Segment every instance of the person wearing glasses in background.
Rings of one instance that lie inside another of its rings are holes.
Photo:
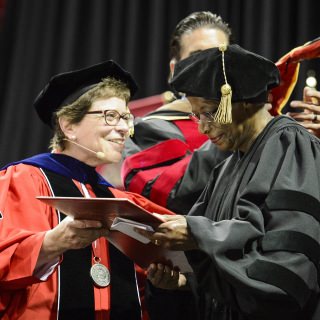
[[[191,111],[191,106],[188,100],[182,98],[165,105],[141,118],[135,118],[134,135],[126,140],[123,156],[124,160],[122,164],[122,175],[123,185],[126,190],[141,194],[156,203],[180,214],[187,214],[203,190],[207,182],[207,178],[213,168],[228,156],[229,152],[223,152],[207,141],[207,137],[198,131],[197,124],[190,120],[189,115]],[[231,36],[231,30],[226,22],[219,16],[208,11],[198,11],[190,14],[179,22],[171,35],[169,48],[170,68],[170,77],[173,76],[176,63],[199,51],[216,46],[222,42],[228,43]],[[177,305],[185,304],[185,319],[192,319],[193,313],[188,307],[193,310],[193,302],[186,300],[187,292],[175,294],[155,289],[148,285],[147,291],[149,301],[153,305],[162,304],[163,313],[153,314],[153,318],[159,319],[170,316],[172,320],[181,315]],[[144,271],[138,269],[138,281],[141,292],[145,291],[145,278]],[[193,282],[192,276],[187,282]],[[162,296],[160,302],[157,295]]]
[[[207,177],[216,164],[220,163],[229,154],[219,150],[209,142],[205,143],[207,137],[198,131],[196,124],[189,120],[189,115],[192,107],[186,99],[179,99],[165,105],[141,118],[135,120],[134,135],[126,141],[122,171],[123,184],[126,190],[139,193],[159,204],[178,213],[186,215],[204,188],[207,181]],[[221,43],[229,43],[231,32],[228,24],[224,22],[220,16],[207,11],[199,11],[190,14],[178,23],[170,39],[170,77],[173,76],[176,63],[199,51],[213,47]]]
[[[79,70],[59,74],[53,77],[36,99],[34,105],[41,120],[53,129],[53,137],[51,143],[52,153],[46,153],[6,165],[0,172],[0,318],[13,320],[18,319],[28,320],[71,319],[84,320],[103,319],[118,320],[142,318],[139,293],[137,287],[134,263],[107,241],[105,236],[109,232],[99,221],[87,220],[74,220],[40,201],[35,197],[46,196],[127,198],[150,211],[170,214],[170,211],[151,202],[139,195],[131,194],[115,189],[94,170],[97,165],[120,162],[125,140],[133,126],[133,117],[127,106],[130,97],[135,93],[137,86],[132,76],[113,61],[107,61],[102,63]]]

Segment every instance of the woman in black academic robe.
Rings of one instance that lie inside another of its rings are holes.
[[[232,155],[213,170],[206,188],[187,216],[169,217],[150,238],[158,245],[184,250],[198,283],[197,293],[200,309],[199,319],[232,320],[263,319],[320,319],[319,291],[320,211],[320,141],[295,121],[285,116],[272,117],[268,111],[271,106],[267,103],[268,91],[279,83],[278,70],[273,63],[236,45],[205,50],[179,63],[171,85],[178,91],[185,93],[192,105],[195,120],[199,122],[199,129],[222,150],[233,151]],[[150,265],[149,280],[155,286],[165,287],[165,283],[161,281],[165,269],[158,265]],[[181,273],[175,286],[180,288],[186,285],[186,278]]]

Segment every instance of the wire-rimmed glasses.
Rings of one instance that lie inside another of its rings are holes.
[[[213,122],[215,112],[204,112],[200,113],[191,113],[189,114],[189,118],[194,122],[198,124],[201,123],[209,123]]]

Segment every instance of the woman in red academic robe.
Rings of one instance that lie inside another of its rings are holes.
[[[109,232],[99,221],[87,220],[73,220],[35,198],[41,196],[127,197],[149,211],[170,214],[171,212],[147,200],[141,196],[120,191],[115,189],[95,171],[95,167],[102,164],[113,163],[120,161],[125,139],[133,123],[133,118],[127,107],[128,100],[136,90],[136,84],[129,74],[111,60],[81,70],[60,74],[52,78],[49,83],[36,99],[35,107],[41,119],[55,131],[51,144],[53,152],[39,155],[8,165],[0,171],[0,318],[5,320],[64,319],[142,319],[141,303],[136,278],[134,263],[106,240],[105,236]],[[97,277],[97,270],[102,274],[102,278]]]

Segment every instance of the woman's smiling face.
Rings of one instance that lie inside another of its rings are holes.
[[[121,116],[129,112],[125,100],[115,97],[103,99],[103,98],[97,100],[92,103],[91,108],[87,111],[101,111],[101,113],[93,114],[86,114],[84,118],[78,123],[74,124],[67,124],[64,131],[66,136],[71,140],[84,147],[93,151],[93,153],[72,143],[68,143],[63,153],[70,155],[87,164],[93,166],[110,163],[115,163],[121,160],[125,140],[128,135],[129,127],[128,122],[121,117],[117,125],[108,125],[105,121],[103,113],[104,110],[112,110],[117,111]],[[95,153],[97,152],[104,153],[103,157],[99,159]],[[70,137],[74,137],[74,139],[70,139]]]
[[[245,151],[244,147],[252,138],[252,134],[251,126],[248,119],[246,118],[246,114],[243,103],[232,103],[232,123],[228,124],[222,124],[214,122],[213,117],[219,106],[219,102],[197,97],[187,97],[191,104],[193,113],[200,119],[199,124],[199,131],[207,135],[210,140],[220,149],[226,151],[233,151],[238,150]]]

